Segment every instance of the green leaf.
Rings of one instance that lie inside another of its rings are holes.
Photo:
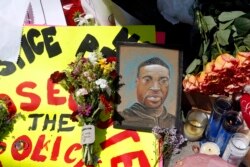
[[[249,49],[247,49],[247,46],[242,46],[238,47],[238,50],[242,52],[249,51]]]
[[[215,22],[213,17],[211,16],[204,16],[203,18],[207,25],[208,30],[211,31],[211,29],[217,25],[216,22]]]
[[[196,68],[198,66],[201,64],[201,60],[199,59],[194,59],[191,64],[190,64],[186,70],[186,74],[189,74],[193,72]]]
[[[235,38],[239,37],[238,36],[237,30],[235,26],[233,24],[231,28],[231,29],[233,32],[232,36]]]
[[[249,34],[244,38],[243,43],[249,47],[250,47],[250,34]]]
[[[219,29],[223,30],[229,27],[234,21],[235,20],[230,20],[232,21],[229,21],[225,23],[219,23]]]
[[[221,22],[230,21],[228,20],[233,20],[245,14],[244,12],[240,11],[232,11],[230,12],[223,12],[218,16],[218,20]]]
[[[245,17],[241,17],[236,19],[235,20],[234,24],[237,30],[237,32],[239,35],[240,36],[246,36],[250,31],[250,19]]]
[[[231,31],[232,30],[227,29],[225,30],[220,30],[216,32],[216,34],[218,41],[220,45],[225,46],[229,44],[229,40],[228,42],[229,38],[230,35]]]
[[[208,62],[208,57],[205,53],[202,57],[202,61],[204,65],[205,64]]]

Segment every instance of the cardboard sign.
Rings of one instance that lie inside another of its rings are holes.
[[[92,27],[24,27],[19,60],[16,64],[5,61],[0,61],[0,93],[9,96],[14,102],[18,111],[25,115],[26,120],[19,120],[15,125],[14,130],[4,142],[6,146],[6,150],[2,150],[0,154],[0,164],[4,167],[39,167],[44,166],[48,167],[52,166],[69,167],[81,167],[85,166],[82,160],[81,131],[83,129],[69,119],[73,109],[72,99],[66,91],[59,85],[53,84],[49,79],[50,75],[55,71],[61,71],[66,68],[69,63],[74,60],[76,53],[81,52],[87,53],[98,47],[105,55],[115,54],[115,46],[117,41],[150,42],[155,42],[155,29],[151,26],[131,26],[127,27],[109,26],[94,26]],[[101,167],[132,166],[140,166],[149,167],[155,164],[157,157],[157,142],[152,133],[147,133],[118,129],[114,129],[111,120],[98,124],[96,128],[96,154],[100,159],[99,164]],[[26,146],[22,149],[18,150],[15,145],[21,141]]]

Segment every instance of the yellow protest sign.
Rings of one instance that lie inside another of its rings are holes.
[[[91,27],[24,27],[20,55],[18,62],[16,63],[0,61],[0,94],[4,94],[10,97],[14,102],[18,112],[20,112],[25,116],[26,120],[18,120],[15,125],[14,130],[4,142],[6,149],[0,152],[0,164],[4,167],[24,167],[28,166],[37,167],[44,166],[48,167],[52,166],[69,167],[81,167],[85,166],[82,160],[82,152],[80,143],[81,133],[81,127],[77,127],[77,123],[70,121],[70,116],[72,112],[71,99],[68,93],[59,85],[54,85],[49,80],[50,75],[55,71],[60,71],[66,68],[68,64],[74,60],[76,53],[81,52],[88,52],[98,47],[105,54],[111,54],[115,53],[115,46],[117,41],[150,42],[155,42],[155,30],[153,26],[130,26],[126,27],[110,26],[95,26]],[[153,166],[156,161],[157,150],[155,137],[150,133],[139,132],[122,129],[116,129],[109,123],[97,127],[96,131],[97,154],[100,158],[99,165],[104,167],[135,166],[142,166],[146,167]],[[23,149],[18,150],[16,145],[23,143]]]

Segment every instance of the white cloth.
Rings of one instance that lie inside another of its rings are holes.
[[[81,4],[83,8],[86,13],[86,14],[90,14],[93,15],[98,25],[108,26],[113,24],[113,21],[111,9],[111,4],[112,6],[111,0],[81,0]]]
[[[26,13],[30,0],[1,0],[0,3],[0,26],[1,24],[0,33],[1,40],[0,45],[0,60],[3,61],[8,61],[15,62],[17,61],[20,49],[22,32],[22,29]]]

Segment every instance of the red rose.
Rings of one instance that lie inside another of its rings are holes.
[[[107,60],[105,60],[109,63],[113,62],[117,62],[117,57],[111,56],[112,57],[107,57]]]
[[[57,83],[64,79],[65,77],[66,79],[66,74],[63,72],[55,71],[52,75],[51,73],[50,79],[51,79],[53,83]]]
[[[10,97],[5,94],[0,94],[0,100],[4,101],[8,110],[9,115],[8,116],[9,120],[10,119],[16,114],[16,107],[14,103],[11,99]]]

